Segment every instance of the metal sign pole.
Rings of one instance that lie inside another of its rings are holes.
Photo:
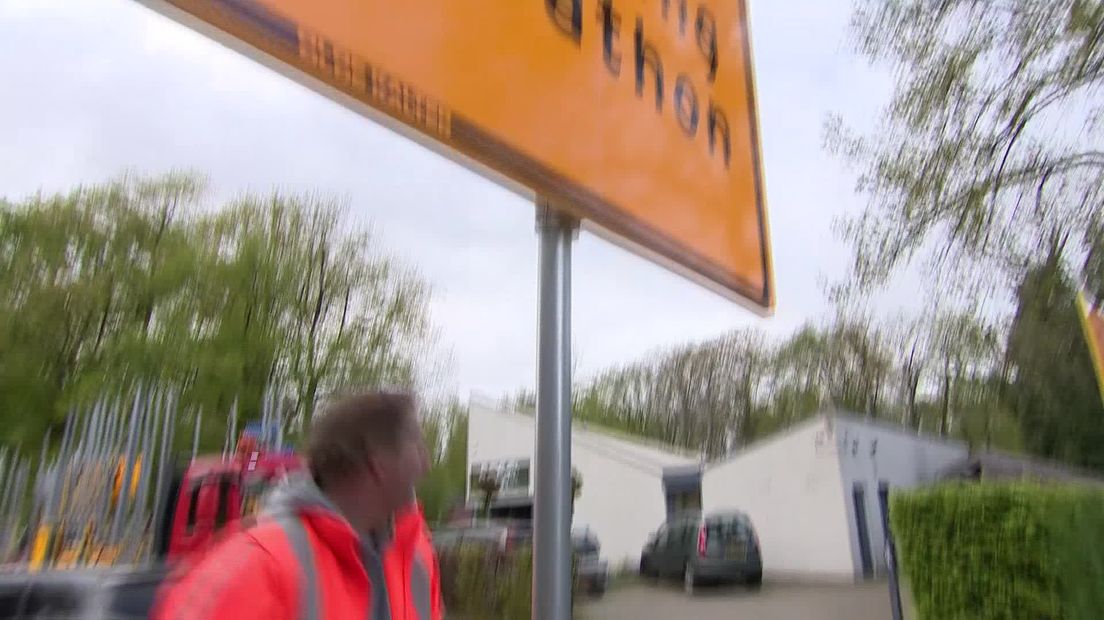
[[[899,585],[899,580],[895,546],[889,522],[889,487],[887,482],[881,481],[878,488],[878,493],[883,531],[885,535],[885,556],[889,578],[889,585],[891,609],[893,620],[902,620],[902,606]]]
[[[570,620],[572,591],[571,522],[571,463],[570,306],[570,261],[572,241],[576,228],[575,222],[554,212],[545,205],[538,203],[539,261],[539,315],[537,409],[535,457],[534,554],[532,620]]]
[[[191,454],[191,459],[195,461],[198,451],[202,420],[202,409],[197,409],[194,425],[194,430]]]

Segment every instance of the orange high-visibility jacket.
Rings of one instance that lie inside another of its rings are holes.
[[[286,484],[274,491],[256,525],[226,538],[166,587],[152,617],[158,620],[441,620],[444,616],[437,563],[422,512],[416,504],[395,517],[390,540],[366,540],[357,534],[310,480],[302,477]]]

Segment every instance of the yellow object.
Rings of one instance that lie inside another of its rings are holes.
[[[1104,318],[1099,311],[1094,310],[1081,290],[1078,295],[1078,302],[1082,324],[1093,364],[1098,388],[1104,403]]]
[[[125,457],[120,457],[115,473],[112,494],[112,502],[117,502],[125,474],[126,466],[126,461]],[[133,498],[136,494],[142,467],[142,460],[140,455],[134,462],[129,488],[129,497]]]
[[[37,529],[31,548],[29,560],[29,571],[36,572],[41,570],[45,565],[51,543],[52,535],[52,526],[44,524]]]
[[[245,3],[198,0],[165,0],[148,4],[175,7],[165,13],[195,28],[197,19],[219,30],[217,38],[271,66],[273,59],[283,62],[292,77],[345,105],[480,169],[489,169],[508,179],[503,185],[534,195],[600,229],[611,240],[769,314],[775,303],[748,18],[745,0],[656,1],[532,0],[255,0]]]
[[[119,548],[116,546],[103,545],[98,548],[92,557],[91,563],[95,566],[111,566],[115,564],[119,555]]]
[[[88,524],[81,531],[79,536],[59,552],[55,563],[55,567],[63,570],[77,567],[86,563],[88,559],[88,553],[91,547],[92,528],[92,524]]]

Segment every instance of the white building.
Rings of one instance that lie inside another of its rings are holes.
[[[703,465],[699,457],[574,422],[572,436],[572,465],[580,474],[583,489],[575,506],[573,527],[593,529],[610,564],[636,565],[647,537],[670,516],[682,510],[742,510],[750,516],[759,537],[766,577],[850,581],[885,574],[885,541],[879,488],[900,489],[931,483],[972,463],[966,443],[918,435],[900,426],[828,412],[752,445],[725,460]],[[492,516],[529,518],[532,512],[535,417],[500,410],[494,405],[473,401],[470,408],[468,452],[469,476],[468,507],[478,508],[482,498],[471,482],[484,470],[493,470],[502,485],[492,506]]]
[[[677,505],[684,505],[688,496],[678,493],[685,478],[697,478],[700,473],[699,457],[649,445],[643,441],[622,439],[608,432],[589,429],[585,424],[574,422],[572,434],[572,465],[580,474],[582,489],[575,506],[573,527],[592,529],[602,545],[602,554],[614,565],[622,563],[636,564],[649,534],[661,525]],[[495,516],[531,516],[533,478],[530,474],[535,446],[535,418],[528,415],[499,411],[492,405],[472,401],[469,415],[468,457],[469,471],[468,506],[474,507],[480,504],[479,491],[472,491],[472,479],[487,468],[496,472],[502,485],[493,506]]]
[[[885,572],[884,541],[879,485],[886,485],[889,489],[913,487],[936,480],[942,472],[964,461],[968,455],[967,444],[915,435],[903,428],[839,414],[823,414],[781,433],[753,444],[727,460],[707,466],[702,476],[703,509],[708,511],[736,508],[747,513],[758,533],[767,577],[792,577],[851,581]]]

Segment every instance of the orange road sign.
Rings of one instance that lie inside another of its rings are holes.
[[[354,109],[478,169],[506,185],[578,217],[587,228],[766,314],[773,310],[774,297],[747,15],[744,0],[305,0],[139,0]]]

